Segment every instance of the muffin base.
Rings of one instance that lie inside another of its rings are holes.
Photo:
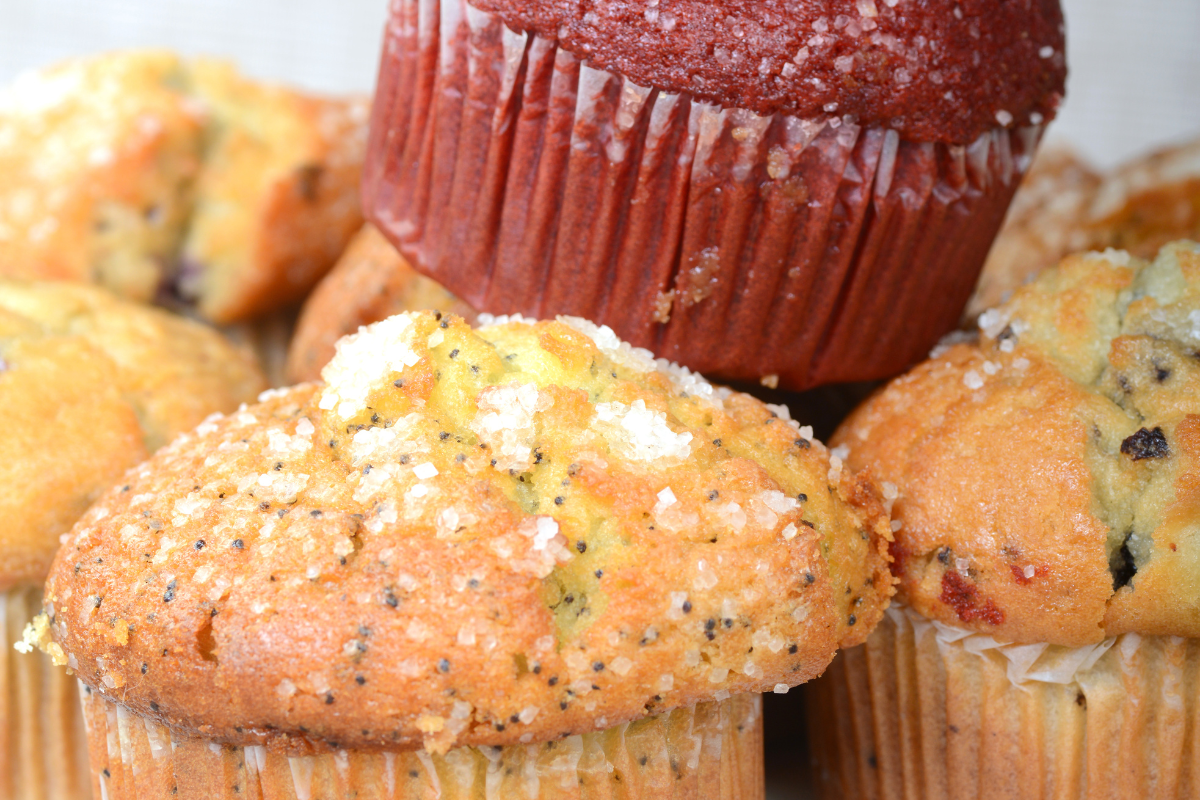
[[[1200,796],[1200,640],[1127,634],[1092,647],[1070,648],[1047,645],[1000,645],[990,638],[929,621],[908,609],[893,607],[864,645],[840,653],[822,678],[806,686],[819,796],[833,798],[1031,798],[1190,798]]]
[[[83,706],[88,722],[95,791],[108,800],[329,800],[333,798],[394,799],[585,800],[604,798],[692,798],[708,800],[760,800],[764,797],[761,696],[738,696],[548,743],[499,748],[459,747],[437,756],[421,751],[366,753],[343,750],[318,756],[290,757],[255,746],[225,746],[177,733],[154,721],[145,719],[83,686]]]
[[[741,380],[775,375],[783,388],[887,377],[923,357],[942,334],[954,327],[1042,129],[990,130],[968,145],[917,143],[884,128],[861,127],[839,116],[807,120],[782,114],[765,116],[643,86],[586,64],[545,37],[516,32],[462,0],[395,0],[388,27],[364,176],[364,204],[370,218],[416,266],[480,311],[544,317],[568,313],[611,326],[623,339],[706,374]]]
[[[85,800],[91,797],[87,742],[83,718],[79,711],[78,683],[42,652],[18,653],[11,644],[21,641],[24,626],[42,609],[41,587],[15,587],[0,594],[0,618],[5,637],[3,643],[5,650],[0,659],[0,796],[12,800]]]

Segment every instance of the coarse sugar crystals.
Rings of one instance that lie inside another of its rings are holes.
[[[620,455],[634,461],[651,462],[661,459],[684,460],[691,454],[692,433],[687,432],[675,433],[667,423],[665,413],[648,408],[640,397],[628,406],[619,402],[601,403],[596,404],[592,427],[612,439],[615,448]]]
[[[318,406],[324,410],[334,410],[341,418],[349,418],[365,408],[369,394],[376,384],[391,374],[412,366],[420,360],[413,348],[414,323],[411,315],[401,314],[375,323],[340,341],[334,357],[321,372],[326,385]]]
[[[492,466],[501,471],[525,471],[533,464],[533,442],[536,436],[535,413],[549,408],[553,401],[551,397],[540,393],[536,384],[514,384],[486,387],[477,398],[478,412],[469,427],[491,451],[493,460]]]

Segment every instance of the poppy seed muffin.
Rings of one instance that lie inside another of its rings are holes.
[[[825,742],[840,753],[841,777],[832,794],[869,792],[872,784],[910,785],[924,797],[1194,797],[1200,787],[1200,748],[1190,727],[1200,710],[1200,245],[1181,241],[1163,248],[1151,264],[1117,251],[1072,256],[1018,291],[1009,303],[981,315],[979,341],[948,343],[908,374],[892,382],[848,418],[835,437],[853,468],[871,468],[891,498],[895,541],[891,546],[900,602],[863,647],[837,662],[819,696],[837,701],[823,716],[840,721],[850,702],[859,703],[855,733],[845,725]],[[859,768],[869,757],[880,765],[874,772]]]
[[[168,51],[134,50],[72,60],[21,76],[0,95],[0,276],[95,283],[133,300],[184,303],[209,320],[225,323],[254,317],[299,300],[333,263],[361,222],[357,192],[365,144],[366,104],[362,101],[319,98],[245,79],[229,64],[205,59],[186,61]]]
[[[889,526],[874,492],[785,414],[621,343],[611,331],[577,319],[534,323],[514,317],[474,330],[457,317],[427,312],[394,316],[342,341],[320,384],[299,386],[180,438],[95,505],[61,551],[47,587],[47,616],[32,634],[70,663],[103,709],[117,708],[180,741],[228,744],[254,767],[246,781],[275,781],[249,751],[314,757],[304,763],[347,792],[351,780],[336,761],[368,772],[391,758],[414,764],[412,787],[427,779],[427,754],[477,765],[451,780],[465,793],[494,757],[510,758],[551,759],[557,741],[606,753],[642,723],[659,747],[679,747],[670,714],[743,714],[724,736],[756,736],[757,700],[738,695],[786,687],[820,674],[838,646],[862,642],[892,593],[885,555]],[[104,750],[94,767],[109,797],[124,797],[117,777],[137,768],[122,752]],[[735,768],[737,791],[761,791],[761,746],[751,739]],[[675,791],[693,791],[714,760],[677,758]],[[738,796],[725,781],[700,790],[703,796]],[[667,760],[647,756],[635,770],[667,770]],[[168,788],[194,767],[179,761]],[[583,780],[571,768],[561,785]],[[605,780],[642,781],[629,772]],[[409,791],[398,773],[394,791]]]
[[[32,284],[0,279],[0,473],[0,622],[9,644],[20,639],[22,628],[41,605],[41,588],[60,541],[90,504],[126,472],[177,434],[193,427],[213,411],[231,411],[266,386],[252,358],[203,325],[117,299],[99,288],[68,284]],[[0,796],[38,800],[76,800],[90,796],[77,686],[42,656],[17,655],[9,646],[0,659],[6,690],[0,693],[0,735],[7,744],[0,751]]]

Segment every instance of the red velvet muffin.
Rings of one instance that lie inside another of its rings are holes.
[[[624,338],[702,371],[745,380],[775,375],[785,389],[886,376],[919,359],[956,321],[1041,131],[1061,98],[1065,69],[1062,17],[1056,0],[1004,3],[997,0],[827,0],[732,2],[599,0],[587,6],[547,0],[393,0],[372,122],[363,196],[369,216],[415,265],[479,310],[537,315],[578,314],[608,324]]]

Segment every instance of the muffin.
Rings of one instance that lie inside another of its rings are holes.
[[[1119,168],[1101,186],[1088,211],[1088,225],[1098,231],[1099,246],[1123,248],[1148,259],[1156,249],[1177,238],[1200,239],[1200,137],[1195,139],[1158,150]]]
[[[297,386],[176,440],[99,501],[69,536],[47,583],[46,610],[28,633],[85,682],[95,785],[110,798],[283,796],[464,797],[762,797],[759,691],[787,689],[822,672],[837,647],[859,643],[881,616],[892,588],[885,557],[890,531],[876,494],[779,408],[711,385],[583,320],[498,320],[476,331],[455,316],[424,312],[395,316],[342,340],[320,383]]]
[[[977,284],[964,312],[963,328],[973,329],[979,314],[1008,300],[1016,289],[1039,272],[1056,264],[1070,253],[1086,251],[1095,243],[1081,223],[1085,209],[1103,180],[1103,176],[1070,147],[1050,145],[1041,149],[1023,179],[985,262]]]
[[[287,376],[292,384],[319,379],[321,370],[332,357],[338,340],[365,325],[405,311],[432,310],[456,313],[469,321],[474,319],[474,311],[435,282],[416,272],[374,226],[368,223],[356,235],[332,270],[317,286],[304,304],[287,352]]]
[[[70,61],[23,76],[0,93],[0,227],[0,276],[98,283],[129,299],[181,302],[212,321],[229,322],[252,317],[299,300],[332,264],[361,223],[357,193],[365,142],[366,104],[358,101],[323,99],[247,80],[227,64],[206,60],[185,61],[166,51],[129,51]]]
[[[1071,151],[1058,148],[1039,156],[1022,185],[987,260],[966,312],[970,320],[1006,299],[1014,289],[1070,253],[1090,249],[1120,248],[1143,258],[1152,258],[1162,246],[1176,239],[1200,239],[1200,138],[1143,155],[1107,173],[1097,173]]]
[[[813,695],[822,706],[815,723],[835,727],[824,736],[830,796],[884,796],[885,787],[901,787],[912,797],[1195,797],[1200,790],[1200,742],[1194,732],[1200,708],[1200,266],[1200,245],[1184,241],[1165,247],[1150,264],[1117,250],[1073,256],[1017,292],[1010,303],[981,315],[979,340],[948,345],[865,403],[834,436],[852,468],[869,468],[890,497],[899,603],[863,646],[838,659]]]
[[[85,739],[76,684],[42,657],[19,656],[9,645],[21,639],[21,629],[42,604],[42,586],[60,539],[99,495],[155,450],[214,411],[230,411],[264,387],[254,362],[204,326],[118,300],[100,289],[66,284],[33,284],[0,280],[0,446],[0,515],[5,521],[0,538],[0,614],[6,639],[0,668],[4,689],[0,694],[0,796],[33,800],[77,800],[90,795]]]
[[[642,8],[606,0],[578,9],[570,4],[505,0],[392,1],[363,177],[365,213],[414,265],[477,309],[496,313],[575,314],[609,325],[623,338],[705,373],[754,382],[765,376],[785,388],[888,377],[921,358],[941,334],[954,327],[1017,183],[1061,97],[1065,72],[1062,16],[1057,2],[985,3],[822,0],[799,5],[770,0],[749,4],[664,0]]]

